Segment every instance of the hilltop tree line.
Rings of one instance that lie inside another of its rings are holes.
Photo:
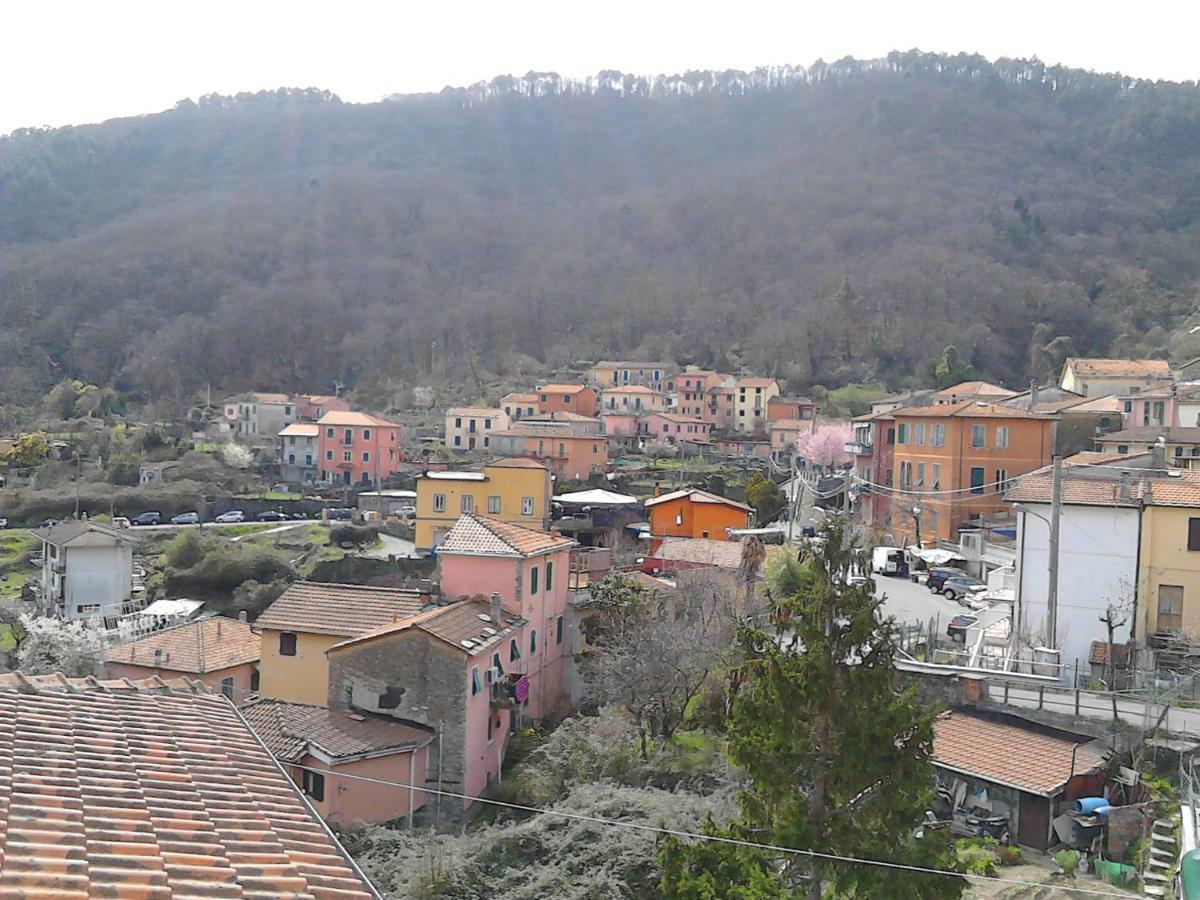
[[[545,73],[357,106],[315,88],[202,98],[157,115],[74,128],[21,130],[0,143],[0,403],[28,402],[68,378],[145,400],[192,397],[199,388],[328,389],[337,380],[368,398],[387,398],[404,386],[512,375],[529,362],[550,368],[580,358],[647,356],[777,376],[793,391],[868,382],[901,388],[950,366],[1010,384],[1050,372],[1067,354],[1191,354],[1184,324],[1196,305],[1200,260],[1200,91],[1192,84],[1154,83],[1011,60],[910,53],[878,60],[646,79],[609,72],[579,83]]]

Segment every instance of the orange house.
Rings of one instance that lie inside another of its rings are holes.
[[[902,541],[914,538],[919,517],[922,540],[956,540],[961,527],[986,523],[1007,510],[1002,496],[1014,479],[1048,464],[1052,460],[1056,418],[984,401],[973,400],[951,404],[899,409],[890,413],[896,422],[892,487],[885,492],[891,497],[893,530]]]
[[[557,478],[564,480],[584,480],[594,473],[607,471],[609,462],[608,441],[602,434],[576,434],[568,422],[560,427],[533,427],[518,425],[492,434],[491,449],[498,455],[512,457],[528,457],[542,461]]]
[[[596,416],[598,409],[598,399],[596,391],[591,387],[575,384],[549,384],[537,388],[539,410],[543,415],[558,412],[571,412],[590,417]]]
[[[645,501],[650,524],[650,530],[655,545],[650,549],[655,550],[660,538],[671,537],[701,538],[717,540],[732,540],[725,530],[749,527],[752,510],[748,505],[698,489],[686,489],[663,494]]]

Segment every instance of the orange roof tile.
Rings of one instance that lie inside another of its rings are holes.
[[[1011,390],[995,384],[977,380],[963,382],[935,392],[933,396],[938,397],[959,395],[966,396],[991,396],[1006,398],[1017,396],[1017,392]]]
[[[1128,359],[1068,358],[1064,364],[1064,368],[1072,368],[1077,375],[1085,377],[1142,377],[1171,378],[1170,364],[1165,360],[1153,360],[1149,359],[1135,360]]]
[[[198,674],[202,674],[258,661],[260,657],[261,639],[247,623],[223,617],[213,617],[183,624],[154,633],[140,639],[110,647],[105,654],[104,661]]]
[[[1119,431],[1096,435],[1094,439],[1097,443],[1153,443],[1161,436],[1168,443],[1200,444],[1200,427],[1189,426],[1175,427],[1147,427],[1139,426]]]
[[[503,415],[503,410],[494,408],[482,407],[450,407],[445,414],[448,416],[472,416],[489,417]]]
[[[536,402],[540,399],[536,393],[528,392],[511,392],[503,397],[500,402]]]
[[[484,468],[515,468],[538,469],[546,469],[546,466],[534,460],[526,458],[505,458],[490,463]]]
[[[1064,476],[1062,480],[1062,503],[1069,505],[1127,507],[1137,507],[1140,501],[1141,491],[1140,483],[1136,481],[1129,485],[1127,493],[1123,492],[1121,482],[1116,479],[1107,479]],[[1021,477],[1013,488],[1004,495],[1005,502],[1050,503],[1052,476],[1048,470],[1043,469]]]
[[[949,417],[966,418],[995,418],[1028,419],[1052,421],[1052,416],[1030,412],[1026,410],[981,400],[966,400],[953,403],[921,407],[909,407],[892,410],[889,415],[895,418],[945,418]]]
[[[703,503],[710,503],[726,505],[749,512],[753,511],[751,507],[743,503],[698,489],[684,489],[663,494],[660,496],[647,499],[644,504],[647,508],[663,503],[686,498],[692,502]]]
[[[241,707],[242,715],[276,758],[282,761],[298,762],[315,747],[336,762],[341,759],[369,754],[380,755],[388,751],[403,752],[419,748],[433,741],[433,730],[401,722],[391,717],[352,714],[316,706],[263,698]]]
[[[696,565],[708,565],[724,568],[737,569],[741,563],[742,547],[739,542],[708,539],[670,538],[663,540],[654,557],[667,562],[681,562]]]
[[[574,540],[508,523],[477,514],[462,515],[438,545],[438,555],[471,555],[529,557],[577,546]]]
[[[621,394],[655,394],[660,393],[648,387],[640,385],[627,385],[603,389],[601,393],[606,394],[616,393]]]
[[[537,388],[540,393],[564,393],[575,394],[589,388],[585,385],[579,384],[548,384]]]
[[[262,896],[372,898],[380,896],[229,701],[194,681],[65,679],[61,676],[29,677],[12,672],[0,676],[0,843],[0,896],[74,898],[113,897],[202,898]]]
[[[776,379],[755,377],[747,377],[743,378],[739,378],[735,383],[734,387],[767,387],[778,384]]]
[[[470,657],[491,648],[526,624],[524,619],[508,611],[502,610],[499,624],[492,622],[490,601],[479,598],[469,598],[427,611],[402,621],[383,626],[367,633],[336,644],[326,652],[331,654],[350,646],[356,646],[365,642],[408,632],[419,632],[439,639]]]
[[[380,626],[418,613],[426,602],[416,590],[375,586],[298,582],[289,586],[254,623],[256,630],[266,629],[350,637],[364,633]]]
[[[1045,727],[1008,715],[955,710],[943,714],[935,721],[932,761],[935,765],[1042,796],[1053,796],[1076,774],[1087,773],[1103,766],[1107,760],[1104,751],[1091,745],[1092,739]]]
[[[400,427],[397,423],[366,413],[350,411],[330,411],[320,418],[317,424],[324,426],[366,426],[389,427]]]

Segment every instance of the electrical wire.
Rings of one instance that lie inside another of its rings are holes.
[[[702,841],[707,841],[838,862],[950,877],[955,877],[1028,887],[1045,887],[1045,884],[1004,877],[970,874],[888,861],[867,859],[826,852],[787,847],[716,835],[706,835],[687,831],[520,804],[403,782],[339,772],[282,761],[282,765],[317,774],[418,791],[433,795],[465,800],[532,813],[555,816],[573,820]],[[1090,896],[1128,898],[1128,894],[1084,888],[1057,886],[1059,890]]]

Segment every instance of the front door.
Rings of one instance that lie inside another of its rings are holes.
[[[352,476],[350,470],[343,471],[343,479],[344,483],[348,485],[351,484]]]
[[[1025,793],[1020,794],[1018,813],[1019,821],[1017,843],[1042,850],[1049,846],[1050,799]]]

